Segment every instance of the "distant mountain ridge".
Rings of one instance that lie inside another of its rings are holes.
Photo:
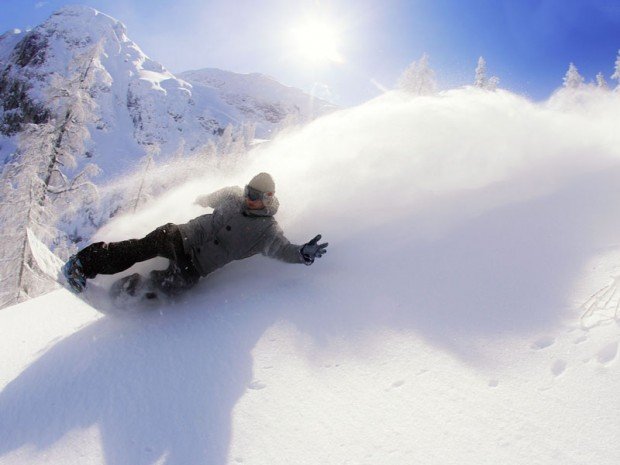
[[[268,137],[275,127],[288,118],[298,122],[307,121],[334,110],[336,106],[322,100],[311,97],[297,88],[284,86],[273,78],[259,73],[240,74],[213,68],[181,72],[177,76],[191,84],[195,94],[208,98],[206,102],[219,101],[226,109],[228,117],[240,122],[249,120],[257,123],[257,134],[261,137]]]
[[[82,106],[83,119],[88,131],[86,145],[87,158],[102,168],[104,176],[114,173],[148,151],[164,155],[190,152],[222,134],[227,126],[254,125],[257,137],[268,138],[287,121],[304,122],[331,111],[337,107],[260,74],[240,74],[214,69],[191,71],[175,76],[162,65],[146,56],[135,42],[129,39],[125,26],[119,21],[92,8],[83,6],[69,6],[61,9],[40,25],[27,32],[10,31],[0,36],[0,153],[4,159],[15,147],[6,140],[21,131],[24,124],[45,122],[59,115],[59,95],[80,80],[83,93],[88,102],[75,102]]]

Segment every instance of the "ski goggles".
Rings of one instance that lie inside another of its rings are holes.
[[[248,198],[249,200],[253,201],[262,200],[264,201],[272,199],[273,193],[265,193],[251,187],[247,184],[244,191],[244,196]]]

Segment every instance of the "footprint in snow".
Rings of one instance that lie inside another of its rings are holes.
[[[532,343],[531,348],[535,350],[540,350],[549,347],[555,343],[555,338],[548,336],[544,337],[542,337],[538,339]]]
[[[255,380],[249,384],[248,388],[254,390],[261,390],[267,387],[268,386],[264,383],[258,380]]]
[[[597,354],[597,360],[602,364],[608,364],[612,362],[616,358],[618,351],[618,342],[614,342],[609,344],[608,344],[601,349]]]
[[[405,383],[405,381],[403,380],[399,380],[392,383],[391,388],[398,388],[404,385]]]
[[[588,340],[587,336],[583,335],[581,336],[580,336],[573,341],[575,345],[580,344],[584,342]]]
[[[499,386],[499,381],[496,379],[491,379],[490,381],[489,379],[488,385],[489,387],[494,388]]]
[[[556,377],[560,376],[566,370],[567,364],[564,360],[558,359],[553,364],[551,368],[552,374]]]

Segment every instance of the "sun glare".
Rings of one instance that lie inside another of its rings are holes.
[[[339,51],[340,43],[340,39],[337,26],[325,20],[319,19],[310,19],[291,30],[291,44],[295,52],[305,61],[315,64],[319,64],[328,62],[341,63],[344,61],[342,56]]]

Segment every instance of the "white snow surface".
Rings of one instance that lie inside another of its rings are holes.
[[[229,265],[207,277],[175,304],[116,317],[104,315],[63,289],[0,312],[0,388],[0,464],[233,464],[581,464],[616,465],[620,459],[620,383],[616,281],[620,259],[620,93],[561,91],[548,102],[538,105],[505,91],[491,92],[468,88],[417,99],[393,92],[358,107],[336,112],[253,150],[245,170],[186,184],[135,213],[114,219],[94,239],[113,240],[139,236],[168,221],[182,222],[205,211],[193,203],[195,196],[227,185],[246,183],[251,175],[263,170],[273,173],[281,206],[277,218],[290,239],[301,244],[319,232],[330,242],[329,253],[310,267],[288,265],[259,256]]]

